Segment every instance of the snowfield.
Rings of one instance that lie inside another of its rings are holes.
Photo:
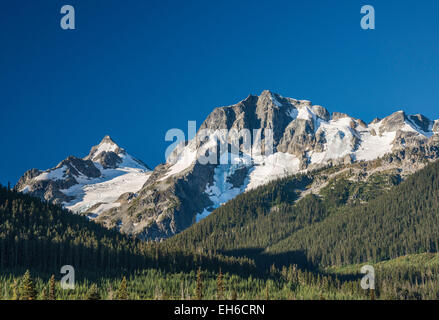
[[[61,190],[65,195],[75,197],[75,200],[63,204],[66,208],[78,213],[85,212],[100,202],[102,204],[93,210],[97,217],[102,212],[121,205],[116,202],[122,194],[129,192],[135,193],[141,189],[151,174],[151,171],[146,171],[142,169],[126,167],[116,169],[102,169],[102,178],[90,179],[85,178],[79,179],[80,183],[65,190]]]

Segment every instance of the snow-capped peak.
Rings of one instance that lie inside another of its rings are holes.
[[[121,148],[113,141],[109,135],[106,135],[102,140],[97,146],[93,146],[88,156],[83,159],[86,160],[90,160],[94,161],[99,162],[99,158],[102,153],[107,153],[112,152],[118,155],[123,154],[125,154],[125,149]]]
[[[88,156],[82,159],[71,156],[64,160],[56,167],[45,171],[31,170],[22,177],[16,187],[19,191],[32,194],[62,205],[75,212],[90,212],[95,217],[103,212],[120,206],[119,198],[124,194],[130,193],[134,194],[139,191],[152,173],[144,163],[128,154],[124,149],[120,147],[108,135],[103,138],[99,145],[93,147]]]

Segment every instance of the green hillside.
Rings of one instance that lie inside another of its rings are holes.
[[[375,174],[365,181],[353,181],[346,175],[341,175],[329,181],[318,195],[312,193],[297,201],[299,193],[307,188],[317,176],[325,176],[325,171],[291,177],[276,181],[241,195],[219,208],[204,220],[165,242],[164,246],[176,246],[192,250],[212,251],[237,256],[249,256],[266,269],[274,263],[278,266],[296,264],[309,268],[318,268],[323,266],[358,263],[363,261],[388,259],[409,253],[434,252],[438,249],[437,225],[439,227],[438,208],[438,183],[439,163],[434,163],[400,183],[400,177],[393,172],[384,172]]]

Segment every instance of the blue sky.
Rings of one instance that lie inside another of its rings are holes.
[[[431,0],[405,1],[388,0],[384,1],[329,0],[287,1],[224,0],[220,1],[118,0],[40,0],[4,0],[0,12],[0,80],[1,130],[0,183],[14,182],[29,168],[51,168],[69,155],[83,156],[108,133],[121,145],[152,167],[164,161],[165,148],[171,143],[164,141],[166,130],[173,128],[186,129],[188,120],[196,120],[199,126],[214,107],[233,104],[251,94],[259,94],[264,88],[294,98],[310,100],[333,111],[345,112],[367,121],[403,109],[409,113],[421,113],[433,119],[439,119],[439,81],[439,2]],[[60,9],[63,4],[74,5],[76,12],[76,30],[62,30],[59,25],[61,17]],[[360,8],[366,4],[374,5],[376,13],[376,30],[362,30]]]

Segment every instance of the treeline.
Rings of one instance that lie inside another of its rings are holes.
[[[86,280],[77,282],[73,290],[64,290],[53,276],[48,279],[33,276],[28,270],[23,276],[7,277],[0,276],[0,299],[11,300],[151,300],[245,300],[253,299],[260,300],[309,299],[370,299],[370,293],[360,288],[360,282],[355,279],[345,280],[341,277],[330,275],[325,276],[298,269],[295,265],[281,270],[272,269],[269,277],[265,279],[251,276],[243,277],[236,274],[206,271],[200,268],[196,271],[175,273],[165,272],[155,269],[148,269],[120,278],[107,278],[103,277],[93,282]]]
[[[421,254],[408,256],[372,265],[375,269],[375,291],[361,289],[360,280],[363,275],[359,273],[362,265],[352,265],[337,269],[323,270],[319,273],[300,269],[294,265],[278,269],[273,266],[267,278],[245,277],[234,274],[202,270],[174,273],[153,269],[148,269],[132,273],[126,277],[112,278],[101,277],[95,281],[83,280],[77,282],[73,290],[63,290],[54,275],[49,278],[37,276],[27,270],[22,276],[0,275],[0,300],[141,300],[216,300],[244,300],[255,299],[260,300],[331,299],[357,299],[414,300],[428,299],[434,300],[439,298],[439,254]]]

